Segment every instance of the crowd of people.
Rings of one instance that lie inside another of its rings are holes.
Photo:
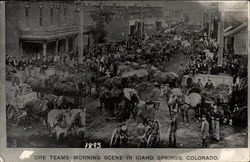
[[[50,55],[47,57],[43,56],[41,57],[39,53],[38,54],[31,56],[23,56],[19,59],[18,59],[15,57],[13,57],[6,55],[6,65],[9,65],[13,67],[18,70],[23,71],[26,69],[24,68],[40,68],[40,72],[43,73],[50,67],[51,67],[55,66],[58,62],[62,62],[68,65],[74,66],[75,64],[76,66],[76,62],[74,57],[71,57],[65,54],[63,55],[54,54],[56,55]]]
[[[43,57],[39,55],[27,58],[23,57],[19,60],[15,57],[6,56],[6,65],[12,66],[18,70],[25,70],[26,67],[39,67],[42,74],[50,67],[54,66],[59,62],[71,67],[77,67],[78,71],[84,69],[89,72],[95,73],[99,77],[106,76],[111,78],[120,75],[119,66],[126,61],[148,65],[149,64],[163,71],[165,71],[164,67],[171,61],[171,58],[179,55],[183,55],[188,58],[188,63],[180,68],[181,74],[217,74],[222,73],[230,75],[234,78],[234,84],[240,84],[240,80],[247,77],[247,68],[243,65],[241,65],[238,59],[233,57],[224,59],[221,67],[217,67],[218,51],[218,45],[214,40],[203,37],[201,33],[193,33],[189,34],[183,33],[156,33],[146,34],[142,37],[137,38],[130,36],[126,39],[118,42],[111,42],[90,47],[85,48],[83,55],[83,59],[79,62],[78,58],[65,55],[58,55]],[[203,142],[202,146],[207,147],[207,143],[209,135],[212,131],[216,140],[220,140],[219,133],[219,120],[221,115],[218,110],[216,102],[213,106],[212,112],[207,113],[209,116],[202,114],[202,124],[201,129]],[[176,145],[177,117],[177,111],[172,109],[170,132],[169,136],[170,144]],[[151,92],[150,99],[158,100],[160,93],[159,85],[156,82],[156,88]],[[200,80],[198,80],[199,86],[206,89],[211,90],[215,88],[210,79],[207,84],[203,86]]]
[[[175,55],[182,54],[186,55],[189,61],[185,68],[188,69],[190,74],[212,74],[217,75],[221,73],[227,74],[233,76],[235,81],[238,76],[242,77],[246,77],[247,73],[246,67],[240,64],[240,62],[237,58],[228,56],[223,61],[221,67],[217,66],[218,52],[218,44],[212,39],[204,38],[198,33],[194,33],[190,34],[182,33],[176,38],[176,33],[172,33],[156,33],[146,34],[142,37],[139,38],[129,37],[118,42],[108,43],[85,48],[82,61],[80,68],[84,68],[92,72],[96,72],[102,76],[106,75],[109,76],[115,76],[119,74],[118,69],[119,63],[127,61],[139,63],[143,61],[147,64],[150,64],[162,70],[165,70],[163,66],[167,64],[165,61],[170,61],[171,57]],[[15,57],[6,56],[6,65],[10,65],[19,70],[23,70],[27,67],[36,67],[41,68],[40,72],[42,72],[60,61],[69,66],[79,66],[79,61],[77,57],[65,55],[49,55],[48,57],[42,56],[39,53],[35,56],[21,57],[19,60]]]

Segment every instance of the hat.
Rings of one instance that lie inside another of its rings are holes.
[[[125,126],[126,124],[127,123],[123,122],[119,125],[121,126]]]
[[[149,119],[147,119],[147,122],[153,122],[153,120]]]
[[[121,129],[124,131],[127,129],[126,125],[122,125]]]
[[[206,115],[204,114],[201,116],[206,118]]]
[[[172,109],[172,113],[173,112],[177,113],[177,109]]]
[[[155,86],[159,86],[159,83],[158,82],[154,82],[154,83]]]

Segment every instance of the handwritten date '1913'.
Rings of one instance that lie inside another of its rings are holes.
[[[86,142],[85,144],[85,148],[101,148],[101,142],[91,142],[93,143]]]

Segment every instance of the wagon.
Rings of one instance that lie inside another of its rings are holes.
[[[136,144],[138,148],[139,147],[145,147],[149,148],[157,146],[160,142],[161,140],[161,126],[159,120],[156,119],[156,115],[159,109],[160,103],[161,102],[155,102],[154,106],[148,105],[144,102],[142,103],[143,107],[139,107],[138,116],[136,120],[130,119],[125,123],[123,123],[117,128],[113,131],[110,142],[110,147],[125,147],[129,144],[127,143]],[[144,119],[144,122],[140,122],[140,119]]]
[[[208,99],[212,99],[216,101],[219,98],[223,100],[224,102],[228,103],[232,93],[233,78],[231,76],[223,75],[217,75],[201,74],[197,74],[193,76],[187,75],[183,76],[182,81],[182,86],[185,87],[186,87],[188,78],[191,78],[193,86],[193,88],[194,89],[190,90],[201,94],[203,98]],[[211,81],[214,86],[214,89],[212,90],[208,90],[204,88],[204,87],[208,80],[212,80]],[[201,88],[197,83],[200,78],[201,84],[202,82],[202,86]]]
[[[25,104],[30,101],[37,98],[37,93],[30,91],[26,90],[25,87],[21,89],[13,86],[11,86],[8,84],[7,83],[8,89],[9,91],[7,92],[6,103],[6,111],[7,123],[13,126],[17,126],[20,120],[24,118],[27,114],[27,112],[23,109]]]
[[[11,125],[12,126],[17,126],[20,120],[25,118],[27,114],[27,112],[26,111],[22,109],[18,109],[18,108],[12,105],[7,105],[6,110],[7,119],[7,123]]]
[[[225,93],[230,93],[231,89],[231,87],[233,84],[233,77],[226,75],[217,75],[201,74],[197,74],[193,76],[185,75],[183,76],[182,81],[182,86],[185,86],[187,83],[187,78],[191,77],[193,82],[197,83],[198,81],[198,79],[200,79],[203,86],[204,86],[209,79],[210,79],[214,86],[216,90]]]

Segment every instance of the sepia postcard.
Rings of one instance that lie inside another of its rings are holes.
[[[249,161],[249,126],[248,93],[249,1],[130,1],[124,0],[102,1],[96,0],[90,1],[72,0],[60,1],[38,0],[14,1],[0,1],[0,93],[0,120],[0,162],[44,162],[117,161],[153,161]]]

